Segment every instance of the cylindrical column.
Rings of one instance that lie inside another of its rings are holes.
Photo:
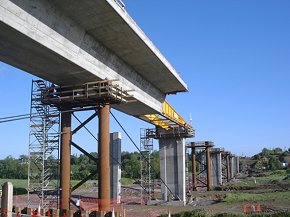
[[[229,154],[227,154],[226,159],[226,164],[227,178],[227,182],[229,182],[231,178],[230,173],[230,158]]]
[[[208,147],[210,146],[206,147],[206,156],[207,172],[207,190],[210,191],[211,189],[212,182],[211,181],[211,166],[210,151],[210,147]]]
[[[192,148],[192,190],[195,190],[193,191],[197,190],[196,174],[196,159],[195,148]]]
[[[2,185],[2,190],[1,207],[1,216],[6,217],[12,217],[13,201],[13,184],[10,182],[5,182],[3,186]]]
[[[109,211],[110,209],[110,140],[109,125],[110,111],[110,107],[109,103],[104,105],[100,106],[98,110],[99,118],[99,137],[98,150],[99,164],[98,162],[99,168],[99,184],[98,182],[99,190],[99,197],[100,201],[99,208],[100,211]]]
[[[70,166],[71,144],[71,112],[63,112],[61,115],[61,133],[60,164],[60,186],[61,190],[60,199],[60,206],[61,214],[65,212],[68,213],[70,206]]]

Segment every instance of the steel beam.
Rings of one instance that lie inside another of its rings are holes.
[[[102,211],[109,211],[110,209],[110,138],[109,125],[110,109],[110,105],[108,104],[104,104],[106,105],[99,106],[98,110],[99,118],[99,143],[98,147],[99,161],[99,176],[98,181],[99,181],[98,185],[99,189],[99,199],[100,201],[99,206],[99,210]]]
[[[96,159],[98,158],[96,158],[82,148],[72,141],[71,144],[72,145],[77,149],[80,151],[92,160],[96,162],[96,164],[98,160]]]
[[[98,113],[96,112],[93,114],[83,122],[76,128],[72,131],[72,135],[73,135],[77,132],[83,127],[85,127],[85,125],[95,118],[97,115],[98,117]]]
[[[61,190],[60,199],[60,207],[61,213],[67,213],[68,210],[69,212],[70,206],[70,164],[71,142],[71,112],[62,112],[61,115],[61,139],[60,160],[60,186]]]
[[[86,182],[94,177],[98,172],[96,169],[95,171],[94,171],[89,175],[82,180],[74,186],[71,188],[71,192],[73,192],[74,191]]]
[[[195,148],[192,148],[192,190],[196,191],[197,189],[197,183],[196,168],[196,157]]]
[[[208,146],[207,148],[206,146],[206,162],[207,166],[206,164],[207,168],[207,190],[210,191],[211,189],[212,184],[211,177],[211,164],[210,149],[212,149]]]

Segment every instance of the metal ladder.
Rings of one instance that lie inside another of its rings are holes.
[[[42,93],[47,88],[47,84],[41,80],[32,80],[31,98],[30,121],[29,147],[28,168],[28,207],[37,205],[41,208],[47,208],[58,204],[58,200],[57,196],[59,187],[58,183],[59,157],[59,139],[60,137],[59,132],[60,114],[57,108],[46,105],[42,103]],[[31,194],[36,193],[40,199],[39,204],[36,205]]]
[[[141,196],[146,200],[151,200],[154,192],[154,184],[151,175],[151,165],[150,167],[151,159],[151,154],[153,150],[153,138],[149,137],[150,131],[150,129],[141,129],[140,132],[140,149],[144,157],[141,156],[140,163],[141,161],[141,185],[143,188],[145,192],[144,191],[145,194]]]

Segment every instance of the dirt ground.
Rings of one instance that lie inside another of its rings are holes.
[[[189,194],[188,200],[186,205],[180,205],[180,202],[173,202],[165,203],[157,199],[150,202],[140,199],[145,196],[141,194],[141,189],[139,185],[122,186],[122,190],[121,194],[122,200],[121,199],[122,205],[116,205],[114,210],[118,210],[124,207],[127,217],[156,217],[169,211],[172,213],[176,213],[184,211],[200,210],[204,210],[209,214],[223,213],[227,212],[236,213],[243,213],[243,207],[246,202],[232,202],[230,203],[222,202],[222,199],[229,193],[238,193],[242,192],[247,193],[260,193],[290,191],[290,183],[286,185],[282,185],[278,183],[274,183],[270,184],[257,185],[255,188],[239,190],[235,189],[234,185],[229,184],[218,191],[196,191]],[[93,186],[87,185],[85,188],[79,189],[73,193],[75,199],[82,197],[86,197],[81,202],[84,207],[96,207],[95,199],[98,194],[98,189],[95,185]],[[290,210],[290,202],[286,200],[282,201],[272,200],[270,201],[256,201],[255,204],[259,203],[263,211],[271,212],[274,211]],[[27,207],[27,196],[14,196],[14,205],[20,207]],[[33,206],[38,207],[39,201],[38,197],[35,194],[32,198],[30,205]],[[154,197],[156,198],[160,198],[160,188],[156,186]],[[152,205],[144,205],[148,203]]]
[[[184,211],[200,210],[204,210],[209,214],[223,213],[227,212],[236,213],[242,213],[243,211],[243,203],[230,204],[220,203],[214,203],[216,204],[204,205],[197,205],[175,206],[169,205],[147,206],[125,206],[125,207],[127,211],[126,213],[128,217],[149,217],[158,216],[161,214],[167,213],[169,209],[171,213],[178,213]],[[268,211],[277,211],[281,210],[290,209],[290,204],[282,204],[278,202],[272,203],[274,202],[262,202],[264,203],[260,203],[263,208]]]
[[[211,198],[208,199],[204,198],[186,205],[182,206],[169,204],[147,205],[142,205],[138,204],[134,205],[124,205],[125,212],[127,217],[156,217],[169,211],[172,213],[178,213],[184,211],[201,210],[205,210],[207,213],[212,214],[228,212],[235,213],[239,213],[243,212],[243,205],[246,203],[233,203],[229,204],[212,200]],[[290,203],[285,203],[269,201],[260,203],[264,211],[276,211],[290,209]],[[17,199],[14,200],[14,205],[21,207],[25,207],[27,203],[27,199],[26,196],[17,196]],[[215,197],[215,194],[212,195]]]

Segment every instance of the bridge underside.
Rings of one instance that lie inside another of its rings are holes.
[[[98,147],[99,161],[99,198],[101,199],[100,210],[108,211],[110,207],[109,199],[110,193],[109,156],[109,114],[110,106],[130,115],[137,116],[152,114],[159,114],[176,123],[179,116],[173,109],[164,108],[165,98],[167,94],[187,91],[187,87],[176,71],[136,24],[124,10],[113,0],[85,0],[81,1],[57,0],[0,0],[0,60],[60,86],[71,86],[100,81],[116,81],[122,93],[130,91],[130,103],[112,104],[106,100],[102,105],[98,104],[99,122],[99,143]],[[184,154],[184,139],[162,138],[160,147],[164,148],[162,153],[164,158],[163,168],[175,167],[162,177],[168,179],[165,183],[169,185],[170,194],[176,194],[180,200],[185,201]],[[61,121],[61,186],[61,210],[68,210],[70,205],[69,197],[70,193],[70,156],[71,134],[71,109],[74,105],[67,105],[67,107],[58,107],[63,111]],[[179,120],[178,125],[183,122],[182,127],[191,128],[183,120]],[[182,171],[173,180],[169,176],[176,175],[177,169]],[[148,116],[150,121],[156,124],[155,117]],[[82,91],[77,97],[88,98],[83,95]],[[179,156],[174,156],[177,150]],[[51,100],[53,105],[55,99]]]
[[[126,12],[121,9],[113,0],[89,1],[48,1],[26,0],[2,0],[0,7],[0,60],[58,85],[76,84],[107,79],[112,80],[118,80],[121,88],[125,90],[132,90],[136,102],[129,105],[124,104],[113,106],[117,109],[134,116],[149,114],[161,113],[166,94],[187,91],[187,87],[175,70],[135,23]]]

